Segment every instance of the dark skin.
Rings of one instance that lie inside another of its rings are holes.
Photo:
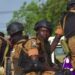
[[[47,28],[43,27],[39,28],[37,32],[38,32],[38,35],[37,35],[40,39],[44,40],[48,40],[49,36],[50,36],[50,32]]]
[[[44,44],[48,42],[48,38],[49,38],[51,34],[49,29],[44,27],[42,27],[38,29],[37,34],[37,38],[39,38],[39,39],[42,43],[42,45],[46,45]],[[49,66],[45,64],[47,64],[47,62],[45,62],[44,67],[45,69],[50,70],[54,70],[54,68],[48,67]],[[46,54],[45,57],[47,56]],[[44,48],[46,47],[42,47]],[[48,46],[48,45],[47,44],[47,46]],[[44,50],[45,49],[43,49],[43,50]],[[34,55],[34,57],[35,57],[35,56]],[[46,59],[47,59],[47,58],[46,57]]]
[[[36,36],[40,39],[38,40],[44,41],[48,41],[49,35],[50,37],[50,32],[47,28],[43,27],[42,27],[38,29],[37,34]],[[37,57],[38,56],[34,55],[30,57],[32,57],[32,59],[36,59]]]
[[[39,50],[41,50],[43,53],[40,53],[40,55],[42,55],[43,57],[39,56],[39,54],[38,55],[36,51],[39,48],[35,46],[34,47],[29,49],[29,51],[32,51],[32,50],[35,51],[33,53],[31,52],[31,54],[29,54],[29,52],[28,52],[29,57],[31,57],[32,61],[35,62],[36,61],[38,62],[38,60],[40,60],[40,58],[44,58],[44,62],[41,60],[41,61],[39,61],[39,63],[42,63],[42,65],[40,67],[43,66],[43,68],[45,70],[54,72],[55,69],[54,65],[53,67],[50,67],[50,65],[51,63],[46,63],[46,61],[48,60],[48,58],[50,59],[47,54],[50,49],[49,49],[50,47],[49,47],[50,45],[48,44],[48,39],[50,37],[51,33],[50,30],[47,28],[46,27],[41,27],[36,31],[36,37],[37,37],[37,39],[39,39],[40,40],[41,48]],[[40,47],[40,45],[38,45]],[[44,63],[44,66],[43,66]],[[45,43],[47,43],[45,44]],[[37,63],[36,63],[38,65]],[[34,65],[35,66],[35,64]],[[48,46],[48,47],[47,47]],[[40,52],[40,51],[39,51]],[[43,56],[44,55],[44,56]],[[46,55],[47,55],[47,56]],[[42,62],[43,62],[43,63]],[[51,66],[52,66],[52,65]]]
[[[63,34],[63,31],[61,27],[59,27],[61,26],[57,27],[55,32],[56,34],[56,36],[51,45],[51,49],[50,49],[52,54],[53,50],[54,51],[60,39]],[[48,38],[49,38],[51,34],[50,35],[50,30],[44,27],[40,27],[42,28],[39,28],[37,32],[39,33],[38,36],[40,38],[43,40],[48,40]]]
[[[48,41],[48,37],[49,38],[51,34],[49,29],[44,27],[42,27],[38,29],[37,33],[38,35],[37,36],[40,40],[44,41]],[[56,34],[55,38],[52,43],[50,47],[50,53],[52,53],[55,49],[61,37],[63,32],[61,28],[59,27],[58,27],[55,32]],[[49,69],[51,69],[50,67]]]

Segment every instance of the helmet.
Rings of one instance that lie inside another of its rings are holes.
[[[9,24],[7,28],[7,31],[9,35],[14,35],[12,34],[16,33],[20,31],[23,31],[23,27],[24,28],[22,24],[18,22],[14,22],[10,24]]]
[[[43,27],[47,28],[51,33],[53,29],[52,26],[51,22],[50,22],[46,20],[42,20],[38,22],[37,22],[34,27],[35,32],[36,31],[40,28]]]
[[[69,0],[67,5],[67,9],[68,9],[73,6],[75,5],[75,0]]]

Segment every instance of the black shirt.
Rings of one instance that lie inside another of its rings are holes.
[[[71,12],[67,12],[63,14],[61,20],[61,24],[63,27],[64,19],[65,18],[64,30],[64,34],[66,38],[69,38],[75,35],[75,13]],[[65,17],[66,15],[66,19]]]

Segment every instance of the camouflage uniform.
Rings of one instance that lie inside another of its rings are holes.
[[[52,33],[51,23],[45,20],[42,20],[36,23],[34,28],[37,33],[36,32],[36,37],[29,39],[24,45],[24,50],[20,56],[19,66],[24,70],[25,74],[26,75],[54,75],[55,74],[54,69],[55,71],[55,66],[51,61],[51,54],[53,50],[54,50],[56,45],[58,42],[60,38],[60,35],[56,37],[51,46],[51,52],[50,49],[50,45],[48,41],[48,38]],[[40,35],[44,33],[40,33],[40,31],[46,33],[44,35]],[[56,43],[54,43],[55,40]],[[26,58],[23,57],[26,56]]]
[[[30,39],[29,41],[27,41],[27,43],[24,45],[26,51],[29,54],[29,56],[35,53],[37,55],[39,54],[39,58],[38,58],[40,62],[40,64],[39,65],[42,65],[40,66],[41,70],[46,69],[46,67],[45,66],[47,66],[47,67],[53,67],[53,65],[51,61],[51,57],[50,56],[51,54],[50,54],[50,50],[49,49],[50,49],[50,45],[48,41],[45,42],[40,41],[38,38],[32,38],[32,39]],[[48,71],[45,71],[45,73],[43,72],[43,74],[40,75],[45,75],[46,72],[46,75],[54,75],[54,72],[53,71],[50,71],[48,70]],[[44,50],[46,50],[46,52],[48,56],[46,56],[44,55]],[[35,72],[35,74],[33,74],[33,75],[37,75],[37,72]],[[32,72],[29,74],[32,75]],[[48,59],[46,60],[45,57]],[[38,52],[36,50],[38,50]],[[40,71],[38,72],[39,73]],[[46,65],[44,66],[44,65]],[[42,66],[42,68],[41,67]],[[44,50],[43,50],[44,49]],[[47,63],[46,62],[47,62]],[[46,64],[45,63],[46,63]],[[51,68],[50,68],[51,69]],[[33,72],[34,73],[34,72]],[[27,74],[26,75],[27,75]]]
[[[4,61],[7,60],[5,58],[10,56],[11,48],[10,49],[10,44],[8,40],[4,38],[4,35],[1,31],[0,33],[0,74],[2,75],[4,75],[5,64],[6,65]],[[2,73],[3,74],[1,74],[1,73]]]
[[[10,56],[11,60],[11,63],[12,61],[11,66],[11,70],[14,75],[22,75],[23,71],[22,73],[22,69],[18,66],[18,64],[19,57],[21,50],[23,50],[23,45],[26,41],[26,39],[29,39],[27,38],[25,39],[25,36],[22,35],[23,28],[24,28],[22,24],[18,22],[14,22],[10,24],[9,24],[7,28],[8,33],[10,36],[10,40],[12,47],[11,58]]]
[[[69,51],[69,55],[68,55],[66,59],[65,57],[64,65],[65,64],[64,68],[68,68],[70,70],[72,67],[74,69],[73,72],[75,72],[74,70],[75,70],[75,66],[74,68],[75,64],[74,61],[75,63],[75,45],[74,47],[75,43],[75,0],[69,0],[67,4],[68,4],[67,7],[67,12],[63,12],[65,13],[63,14],[61,20],[61,24],[63,28],[64,32],[64,36],[66,37],[67,44],[70,50]],[[67,60],[70,62],[66,63],[65,61]],[[75,73],[73,74],[71,75],[74,75]],[[69,57],[69,58],[68,59],[68,57]]]

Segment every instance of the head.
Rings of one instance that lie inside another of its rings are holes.
[[[69,0],[67,4],[67,10],[72,10],[70,9],[75,10],[75,0]]]
[[[7,27],[7,31],[10,36],[10,40],[12,44],[14,44],[20,40],[22,39],[22,35],[23,29],[24,27],[22,26],[24,25],[18,22],[12,22],[14,23],[10,23]]]
[[[74,36],[68,39],[68,46],[70,50],[72,56],[73,54],[75,57],[75,36]]]
[[[12,36],[18,33],[23,31],[23,27],[24,28],[22,24],[18,22],[12,22],[14,23],[10,23],[7,28],[7,31],[10,36]]]
[[[46,20],[42,20],[38,22],[35,24],[34,30],[36,31],[37,36],[45,40],[48,40],[49,36],[52,35],[52,29],[53,31],[52,26],[51,22],[50,22]]]
[[[4,37],[4,33],[2,32],[0,32],[0,36]]]

